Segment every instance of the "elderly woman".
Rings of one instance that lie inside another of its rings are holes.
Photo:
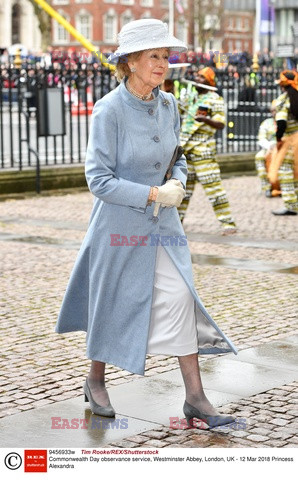
[[[167,72],[169,54],[186,51],[185,45],[169,34],[165,24],[158,20],[148,19],[134,21],[124,26],[119,35],[119,47],[109,61],[117,64],[117,75],[120,85],[95,104],[86,159],[86,176],[89,187],[95,198],[90,224],[71,275],[56,328],[59,333],[81,330],[87,332],[87,356],[91,361],[91,368],[84,385],[85,398],[94,413],[103,416],[114,416],[115,412],[110,403],[105,384],[105,363],[112,364],[137,374],[144,375],[146,354],[161,354],[178,356],[186,391],[185,414],[189,422],[194,418],[204,419],[209,425],[233,423],[234,417],[219,415],[206,397],[202,385],[197,354],[237,351],[209,315],[199,298],[194,287],[190,254],[177,210],[184,196],[187,171],[185,157],[178,156],[170,171],[169,166],[179,143],[179,116],[174,96],[159,90]]]

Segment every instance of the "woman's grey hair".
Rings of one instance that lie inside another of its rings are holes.
[[[141,55],[144,52],[142,51],[139,52],[135,52],[125,56],[119,58],[118,62],[116,66],[115,75],[119,83],[121,82],[123,78],[131,76],[131,72],[127,62],[137,60]]]

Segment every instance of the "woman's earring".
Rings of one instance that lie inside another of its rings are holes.
[[[136,68],[135,67],[131,67],[130,71],[132,72],[130,73],[135,73],[136,72]]]

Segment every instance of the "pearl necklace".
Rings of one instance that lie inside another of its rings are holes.
[[[130,85],[128,80],[127,79],[126,85],[127,89],[131,94],[140,99],[143,101],[147,101],[151,99],[152,97],[152,91],[150,94],[144,95],[139,94],[135,91],[134,91]]]

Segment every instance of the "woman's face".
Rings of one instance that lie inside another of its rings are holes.
[[[147,50],[143,51],[138,59],[132,62],[128,62],[129,68],[133,67],[137,70],[132,74],[132,79],[135,84],[139,84],[140,87],[147,87],[152,89],[160,85],[165,79],[168,68],[169,49],[165,48],[156,48],[158,49]]]

